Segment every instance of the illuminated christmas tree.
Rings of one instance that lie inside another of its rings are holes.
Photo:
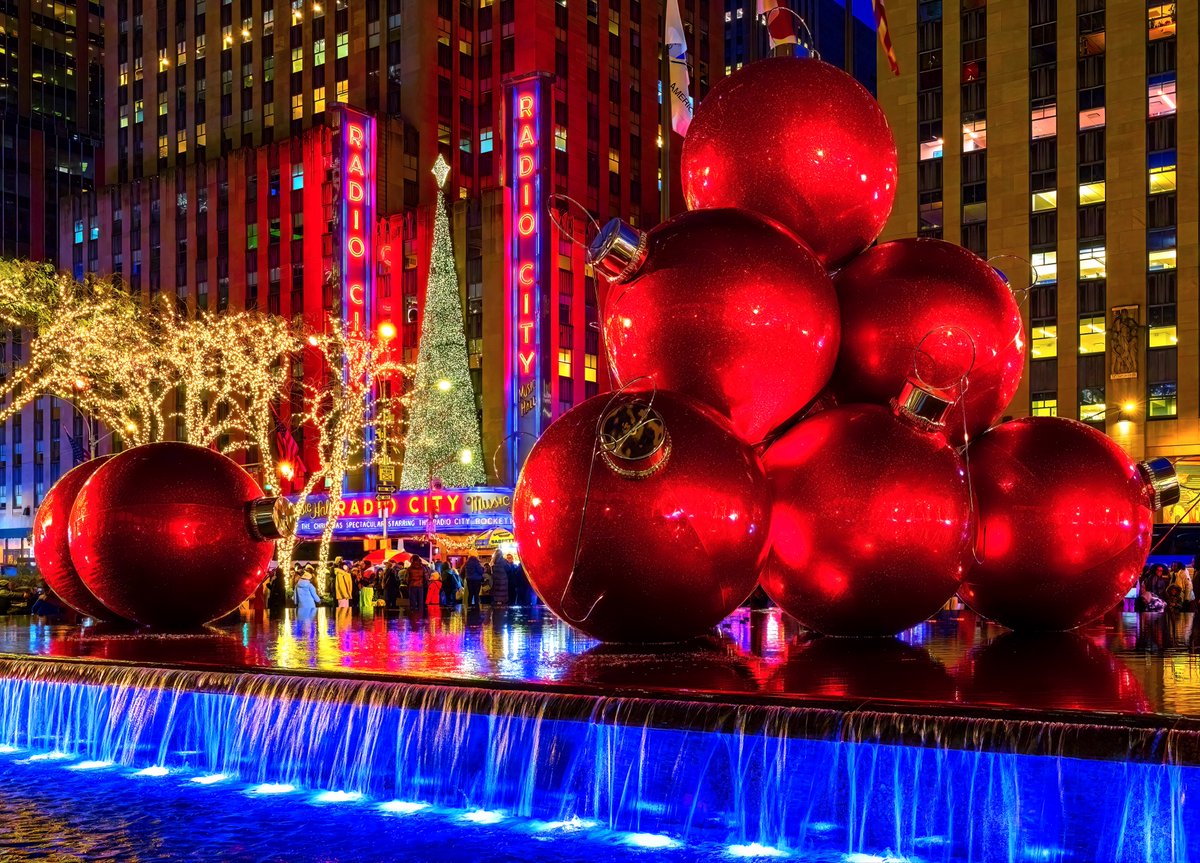
[[[486,480],[481,458],[481,444],[474,392],[469,371],[462,309],[445,198],[443,188],[450,168],[440,154],[433,171],[438,183],[435,223],[416,370],[415,384],[411,394],[409,426],[400,487],[407,489],[428,488],[432,477],[439,477],[446,487],[459,488],[480,485]]]

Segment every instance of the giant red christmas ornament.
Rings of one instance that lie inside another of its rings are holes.
[[[773,496],[771,550],[761,583],[771,598],[808,628],[831,635],[893,635],[926,619],[954,595],[970,559],[973,531],[970,492],[962,459],[936,428],[949,403],[910,384],[894,410],[874,405],[849,405],[827,409],[797,424],[769,447],[764,458]]]
[[[291,510],[285,499],[265,497],[256,481],[233,461],[211,450],[182,443],[164,442],[137,447],[115,456],[95,473],[76,499],[70,518],[69,537],[72,560],[83,582],[100,601],[126,618],[158,628],[190,628],[220,617],[237,607],[262,582],[274,549],[274,539],[291,531]]]
[[[39,572],[53,592],[69,606],[80,614],[100,620],[113,619],[119,617],[100,602],[83,583],[71,560],[67,534],[71,509],[81,488],[109,457],[102,457],[86,461],[70,470],[53,485],[38,509],[33,524],[33,553]]]
[[[652,378],[657,386],[696,397],[725,414],[745,440],[754,444],[811,400],[827,382],[836,361],[839,336],[838,309],[831,282],[810,250],[775,223],[744,210],[722,209],[682,214],[645,234],[613,219],[591,245],[590,255],[597,272],[611,281],[603,308],[605,334],[615,376],[624,384],[642,377]]]
[[[880,234],[892,209],[897,179],[897,150],[880,104],[851,75],[831,65],[811,58],[777,57],[751,63],[719,82],[698,105],[683,147],[681,159],[684,192],[690,209],[740,206],[775,218],[809,244],[826,267],[834,268],[866,249]]]
[[[964,372],[968,373],[961,401],[947,418],[946,429],[955,442],[962,443],[964,410],[969,436],[977,436],[1000,418],[1018,388],[1023,371],[1026,351],[1020,309],[1004,280],[985,261],[959,246],[933,239],[905,239],[882,244],[864,253],[835,276],[835,284],[842,311],[842,347],[831,386],[841,402],[886,403],[914,371],[935,387],[953,385]]]
[[[980,562],[971,568],[959,595],[975,611],[1013,629],[1065,630],[1084,624],[1112,608],[1133,587],[1149,553],[1155,510],[1178,501],[1179,489],[1173,468],[1164,458],[1138,465],[1113,439],[1084,424],[1062,417],[1030,417],[999,425],[976,440],[967,451],[978,506]]]
[[[534,446],[522,470],[514,495],[514,531],[526,571],[537,593],[556,614],[590,636],[613,642],[669,642],[703,634],[736,608],[754,588],[765,552],[769,515],[766,477],[756,456],[716,412],[686,396],[662,390],[596,395],[553,422]]]

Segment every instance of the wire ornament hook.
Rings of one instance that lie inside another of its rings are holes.
[[[592,454],[584,494],[571,571],[564,584],[558,601],[563,615],[569,622],[577,625],[587,621],[599,603],[607,594],[602,590],[591,603],[581,617],[575,617],[567,607],[567,598],[575,577],[582,549],[582,545],[594,472],[607,436],[603,433],[603,423],[608,416],[613,405],[636,384],[643,381],[649,381],[651,385],[650,397],[646,402],[646,407],[651,408],[657,395],[657,386],[651,376],[641,376],[630,380],[612,392],[596,422]],[[648,421],[643,421],[612,441],[622,442],[635,432],[645,427]]]
[[[781,13],[789,14],[799,23],[808,39],[803,43],[797,35],[796,45],[803,47],[813,59],[821,59],[820,54],[816,47],[815,39],[811,30],[805,19],[797,11],[785,6],[777,6],[772,9],[759,13],[758,17],[762,19],[770,35],[770,26],[774,16]],[[779,47],[778,43],[775,47]]]
[[[1001,278],[1017,300],[1019,306],[1023,306],[1027,302],[1029,295],[1039,282],[1040,276],[1037,265],[1033,264],[1030,260],[1017,255],[1007,254],[1000,254],[987,258],[986,262]],[[1015,287],[1012,280],[1009,276],[1006,268],[1001,266],[999,262],[1010,261],[1019,264],[1028,271],[1028,281],[1024,287]]]
[[[589,248],[592,239],[601,232],[601,226],[589,210],[577,200],[563,193],[554,193],[547,197],[547,215],[553,226],[573,244],[585,249]],[[560,212],[565,214],[571,219],[571,209],[570,204],[582,212],[593,231],[589,237],[586,229],[582,240],[571,231],[565,228],[560,220]],[[558,201],[565,202],[566,206],[561,207],[555,206]]]

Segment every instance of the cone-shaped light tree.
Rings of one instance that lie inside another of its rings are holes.
[[[485,481],[475,397],[469,371],[463,316],[443,185],[450,169],[440,154],[432,172],[439,181],[432,246],[414,385],[411,395],[408,430],[400,487],[407,489],[428,488],[432,477],[439,477],[446,486],[456,488],[480,485]]]

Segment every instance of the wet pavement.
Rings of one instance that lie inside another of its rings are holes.
[[[363,617],[346,609],[322,609],[304,619],[291,610],[276,618],[236,616],[195,635],[158,636],[44,622],[26,617],[0,618],[0,654],[68,658],[196,668],[255,669],[335,675],[378,676],[415,682],[453,683],[616,695],[863,707],[887,705],[1133,714],[1200,719],[1200,629],[1192,615],[1114,613],[1101,622],[1075,632],[1035,635],[1008,632],[966,611],[947,612],[892,639],[832,639],[811,635],[776,610],[735,613],[712,635],[684,645],[645,647],[603,645],[582,636],[541,608],[485,609],[477,610],[432,609],[423,615],[384,611]]]

